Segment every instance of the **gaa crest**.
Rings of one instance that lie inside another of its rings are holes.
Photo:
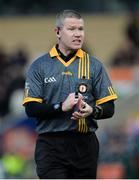
[[[84,83],[80,83],[82,84],[79,84],[78,90],[81,94],[86,93],[87,89],[87,85]]]

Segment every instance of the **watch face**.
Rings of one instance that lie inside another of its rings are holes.
[[[56,110],[60,108],[60,104],[55,104],[54,106],[54,110],[55,108]]]

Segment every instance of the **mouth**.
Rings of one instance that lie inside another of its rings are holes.
[[[81,40],[80,39],[76,39],[72,41],[74,42],[72,43],[77,44],[81,44]]]

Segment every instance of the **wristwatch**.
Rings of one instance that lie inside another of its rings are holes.
[[[103,109],[99,106],[94,106],[93,109],[93,113],[92,114],[95,119],[96,119],[100,118],[103,113]]]

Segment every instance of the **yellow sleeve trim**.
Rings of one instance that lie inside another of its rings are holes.
[[[29,102],[33,102],[31,101],[42,103],[44,101],[42,99],[38,98],[26,97],[23,101],[23,105],[24,105]]]
[[[116,100],[118,98],[116,94],[112,95],[111,95],[103,98],[96,101],[96,105],[99,105],[108,101],[112,100]]]

